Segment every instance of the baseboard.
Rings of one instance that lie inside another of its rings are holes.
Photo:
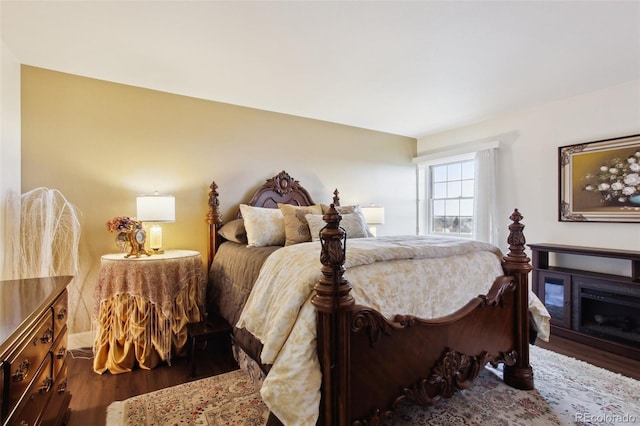
[[[78,333],[68,334],[67,340],[67,346],[68,350],[72,350],[82,348],[88,348],[93,347],[94,333],[91,331],[87,331]]]

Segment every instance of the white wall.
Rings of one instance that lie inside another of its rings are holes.
[[[0,279],[15,278],[9,266],[11,259],[6,259],[7,249],[6,242],[11,240],[10,235],[14,229],[8,221],[7,208],[7,199],[10,195],[17,196],[20,192],[21,179],[20,154],[20,140],[21,136],[20,125],[20,65],[11,51],[5,45],[0,39],[0,185],[0,267]]]
[[[417,146],[418,154],[448,144],[464,143],[502,135],[503,147],[500,151],[499,168],[499,215],[504,218],[504,226],[500,231],[501,248],[506,249],[508,217],[514,208],[519,208],[524,217],[525,235],[529,243],[550,243],[635,250],[640,250],[640,224],[558,222],[558,147],[583,142],[587,142],[640,133],[640,80],[631,82],[576,97],[560,100],[528,110],[501,116],[483,122],[419,138]]]

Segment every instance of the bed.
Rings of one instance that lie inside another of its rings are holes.
[[[533,389],[535,380],[529,361],[529,345],[535,332],[547,338],[549,314],[529,289],[528,276],[531,266],[525,251],[522,217],[516,208],[510,218],[509,252],[505,257],[492,245],[455,238],[435,239],[423,236],[370,238],[357,206],[340,206],[337,189],[330,204],[316,204],[302,185],[283,170],[259,187],[248,202],[241,204],[235,219],[223,224],[216,182],[211,183],[207,213],[209,278],[208,297],[209,310],[223,316],[233,327],[233,345],[250,357],[265,376],[260,393],[272,412],[270,422],[277,424],[376,425],[388,420],[400,403],[431,405],[471,385],[486,363],[504,364],[504,383],[519,389]]]

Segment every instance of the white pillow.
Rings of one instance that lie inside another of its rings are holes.
[[[348,238],[364,238],[368,237],[367,226],[361,214],[353,213],[349,213],[347,214],[341,214],[342,218],[340,225],[346,232]],[[319,241],[319,233],[326,224],[322,215],[307,214],[305,217],[308,223],[312,239],[312,241]]]
[[[355,209],[354,213],[359,214],[364,225],[366,236],[367,237],[374,237],[374,236],[371,232],[365,218],[360,205],[355,205],[354,208]]]
[[[240,207],[241,214],[243,218],[247,236],[247,245],[256,247],[284,245],[285,239],[285,234],[284,219],[280,209],[274,208],[263,208],[250,206],[242,203]]]
[[[370,231],[365,219],[364,220],[364,215],[359,204],[354,205],[340,206],[334,206],[337,212],[342,215],[346,214],[353,213],[361,215],[362,220],[365,224],[366,234],[367,237],[373,237],[373,235]],[[330,207],[329,205],[321,204],[323,214],[326,214]]]

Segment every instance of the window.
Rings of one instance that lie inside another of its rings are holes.
[[[429,233],[471,237],[473,233],[473,228],[475,172],[474,159],[455,161],[429,165],[428,182],[427,186],[429,193]]]
[[[496,214],[498,203],[497,181],[499,141],[494,138],[425,152],[413,160],[416,165],[417,181],[417,196],[418,234],[432,234],[464,237],[497,244],[499,235],[496,225]]]

